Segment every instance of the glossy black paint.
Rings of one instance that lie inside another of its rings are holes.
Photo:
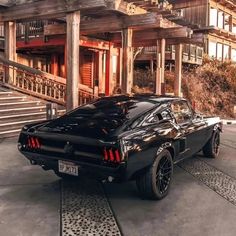
[[[174,97],[147,95],[137,95],[132,97],[124,96],[119,96],[100,99],[97,103],[92,103],[77,109],[55,120],[29,125],[23,128],[19,138],[19,150],[34,164],[40,165],[45,169],[52,169],[57,170],[58,166],[58,160],[63,160],[75,163],[81,167],[81,172],[103,179],[111,176],[118,180],[127,180],[135,178],[153,163],[156,156],[164,149],[168,149],[172,156],[174,163],[191,156],[201,150],[210,138],[215,129],[223,129],[219,118],[209,117],[201,117],[194,112],[185,99]],[[181,102],[187,103],[191,112],[187,114],[187,122],[177,123],[173,110],[172,105]],[[119,150],[122,160],[120,163],[113,163],[104,161],[104,149]],[[32,150],[27,146],[27,137],[37,137],[40,141],[40,149]]]

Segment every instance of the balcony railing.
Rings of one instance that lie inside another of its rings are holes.
[[[185,63],[200,64],[198,65],[202,64],[203,56],[203,48],[201,47],[195,46],[197,45],[184,44],[183,47],[183,62]],[[175,60],[175,49],[174,45],[169,45],[166,49],[166,59],[169,60]],[[145,47],[143,51],[143,54],[147,56],[149,55],[150,56],[155,59],[156,50],[156,46],[151,46],[153,47]],[[141,56],[142,58],[142,55]]]

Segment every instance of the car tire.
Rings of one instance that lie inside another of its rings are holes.
[[[164,150],[156,157],[152,165],[152,166],[149,167],[147,171],[138,177],[136,181],[137,188],[140,194],[143,199],[148,199],[159,200],[163,198],[168,194],[173,174],[173,162],[172,157],[169,151],[168,150]]]
[[[214,131],[210,139],[205,145],[202,150],[205,157],[216,158],[218,157],[220,150],[220,132],[221,131],[217,130],[215,131]]]

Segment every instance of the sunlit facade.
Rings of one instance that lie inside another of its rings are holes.
[[[231,37],[234,38],[234,33],[236,38],[236,24],[235,11],[228,8],[219,4],[211,4],[214,5],[210,7],[209,12],[209,27],[214,27],[215,31],[213,31],[213,34],[208,37],[208,42],[207,49],[209,57],[218,59],[219,60],[226,60],[230,59],[235,62],[236,62],[236,44],[235,40],[231,40]],[[215,1],[210,1],[210,3],[214,2]]]

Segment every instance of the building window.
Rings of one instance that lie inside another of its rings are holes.
[[[216,26],[217,28],[217,9],[211,8],[210,11],[210,26]]]
[[[219,11],[218,14],[218,27],[223,29],[224,27],[224,13],[221,11]]]
[[[217,43],[217,58],[218,60],[222,60],[223,50],[223,45],[221,43]]]
[[[229,46],[228,45],[224,45],[223,50],[223,54],[224,58],[223,56],[224,59],[229,59]]]
[[[216,46],[217,44],[215,42],[209,41],[209,46],[208,51],[209,57],[214,58],[216,58],[217,55],[216,50]]]
[[[232,53],[231,58],[233,62],[236,62],[236,49],[232,49]]]
[[[224,20],[224,29],[228,31],[230,30],[230,15],[225,13]]]
[[[232,32],[236,34],[236,24],[233,24]]]

